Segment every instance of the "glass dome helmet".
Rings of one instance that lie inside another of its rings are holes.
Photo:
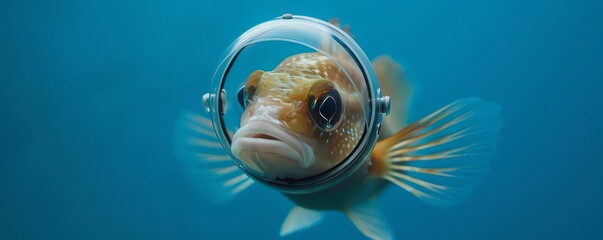
[[[368,158],[377,140],[382,113],[389,113],[389,98],[381,96],[378,82],[370,61],[355,41],[346,33],[337,27],[326,22],[313,18],[288,14],[260,24],[243,33],[227,50],[215,73],[209,92],[203,96],[205,110],[210,112],[215,131],[223,147],[231,156],[236,164],[251,177],[258,181],[288,193],[310,193],[328,188],[352,175]]]

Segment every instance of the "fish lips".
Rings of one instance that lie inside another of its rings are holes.
[[[281,126],[270,121],[258,119],[248,121],[234,134],[231,146],[231,151],[233,155],[256,170],[269,175],[281,175],[277,173],[296,172],[291,168],[304,169],[308,168],[315,163],[314,151],[309,145],[291,133]]]

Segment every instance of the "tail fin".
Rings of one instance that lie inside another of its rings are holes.
[[[185,112],[177,123],[176,132],[176,139],[175,143],[176,153],[180,159],[193,184],[200,192],[211,200],[216,201],[226,201],[230,199],[253,184],[252,180],[236,166],[230,156],[224,152],[213,130],[211,120],[195,113]]]
[[[442,206],[452,205],[465,199],[488,169],[488,160],[494,153],[499,131],[503,125],[499,105],[485,102],[477,98],[458,100],[422,119],[410,125],[399,132],[378,143],[373,154],[373,158],[381,161],[384,165],[378,175],[404,189],[421,199],[429,203]]]

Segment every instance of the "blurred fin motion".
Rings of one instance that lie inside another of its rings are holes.
[[[294,206],[290,211],[287,216],[283,224],[281,229],[280,236],[285,236],[293,233],[313,226],[317,224],[322,221],[323,217],[323,213],[316,211],[311,210],[298,206]]]
[[[250,186],[254,183],[245,173],[236,166],[230,156],[226,154],[215,134],[212,125],[211,120],[195,113],[189,112],[184,112],[180,118],[177,125],[176,136],[176,152],[195,187],[203,194],[213,201],[227,201]]]
[[[488,159],[494,154],[498,133],[503,124],[499,105],[485,102],[477,98],[457,100],[407,127],[377,144],[371,158],[384,165],[373,168],[372,174],[380,176],[402,188],[428,203],[441,206],[447,206],[458,203],[468,196],[488,168]]]
[[[383,139],[401,130],[407,126],[407,118],[412,90],[412,85],[405,75],[402,67],[390,57],[385,54],[374,59],[372,63],[379,81],[383,96],[389,96],[393,106],[389,116],[382,119],[382,127],[380,135],[380,139]]]

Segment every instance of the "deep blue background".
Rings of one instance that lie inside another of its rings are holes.
[[[390,188],[382,199],[382,207],[400,239],[459,239],[600,238],[603,233],[602,183],[603,107],[603,8],[600,1],[521,1],[309,1],[243,1],[239,3],[218,1],[1,1],[0,9],[0,239],[274,239],[291,204],[277,193],[256,185],[231,203],[223,205],[209,204],[189,186],[173,153],[173,123],[183,109],[200,109],[201,94],[206,92],[215,67],[225,48],[241,33],[254,25],[286,12],[308,15],[324,19],[339,17],[351,26],[356,39],[370,57],[388,53],[401,62],[417,86],[411,116],[415,120],[458,98],[476,96],[502,104],[506,124],[501,133],[498,154],[491,160],[491,171],[467,201],[455,207],[439,208],[426,205],[400,189]],[[332,213],[322,225],[288,239],[332,238],[361,239],[362,235],[342,215]]]

